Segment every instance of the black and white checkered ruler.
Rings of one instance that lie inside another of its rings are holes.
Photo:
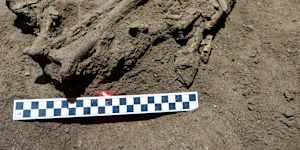
[[[66,98],[37,99],[14,100],[13,116],[13,120],[24,120],[43,119],[62,118],[85,117],[106,116],[139,114],[154,113],[177,112],[186,111],[190,111],[194,110],[198,108],[198,92],[182,92],[180,93],[149,94],[139,95],[128,95],[112,96],[90,97],[83,97],[77,98],[74,103],[69,102]]]

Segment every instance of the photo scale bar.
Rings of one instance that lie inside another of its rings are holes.
[[[37,99],[14,100],[13,120],[25,120],[46,119],[63,118],[86,117],[106,116],[138,114],[155,113],[177,112],[190,111],[194,110],[198,108],[198,92],[182,92],[180,93],[168,93],[154,94],[132,95],[109,96],[93,97],[78,97],[74,103],[69,102],[66,98]]]

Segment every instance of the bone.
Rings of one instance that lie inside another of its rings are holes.
[[[213,38],[213,36],[212,35],[208,35],[208,37],[207,35],[205,41],[204,39],[202,43],[204,46],[201,52],[200,57],[201,61],[206,64],[207,62],[208,64],[209,57],[211,53],[212,46],[211,45]]]
[[[207,63],[209,57],[213,35],[203,35],[204,31],[212,29],[218,22],[229,6],[227,2],[231,2],[231,0],[221,2],[214,0],[211,5],[220,9],[211,9],[206,12],[195,7],[191,8],[186,1],[163,1],[151,2],[151,5],[158,2],[172,6],[172,8],[161,8],[166,9],[167,17],[163,14],[157,17],[162,17],[160,21],[153,21],[145,22],[142,18],[125,26],[127,17],[131,17],[127,14],[137,14],[133,12],[148,0],[113,0],[105,2],[99,7],[85,16],[79,18],[79,23],[69,29],[64,28],[63,32],[58,36],[53,35],[51,28],[55,22],[55,20],[61,16],[60,11],[52,5],[46,6],[38,17],[37,22],[40,27],[40,31],[37,36],[31,47],[24,50],[24,53],[38,59],[33,59],[42,63],[42,59],[46,59],[50,61],[43,65],[43,70],[46,75],[51,77],[52,80],[63,89],[68,92],[72,92],[72,82],[84,80],[91,78],[97,83],[111,82],[119,79],[122,75],[131,70],[142,56],[153,46],[155,46],[170,38],[174,38],[181,48],[175,55],[175,59],[174,70],[178,78],[177,79],[183,86],[187,88],[191,87],[198,70],[198,66],[201,61]],[[43,5],[41,1],[37,1],[37,4],[31,3],[31,5]],[[124,27],[128,27],[126,32],[120,31],[120,29],[124,30]],[[203,5],[208,3],[203,0]],[[55,0],[49,0],[51,4]]]
[[[50,53],[50,57],[56,61],[60,62],[62,65],[61,71],[60,71],[62,78],[69,78],[75,71],[74,66],[76,66],[80,61],[81,60],[77,58],[82,58],[82,56],[86,55],[89,51],[95,44],[98,40],[101,40],[101,34],[105,34],[109,28],[110,28],[115,24],[122,18],[131,11],[133,7],[134,7],[143,0],[132,0],[128,1],[123,1],[116,6],[101,23],[94,32],[90,32],[78,40],[77,40],[69,45],[53,52],[54,53]],[[84,43],[86,44],[81,44]]]
[[[84,20],[82,21],[78,24],[73,27],[66,33],[67,35],[72,37],[73,39],[71,40],[74,40],[76,34],[77,36],[78,32],[88,32],[85,30],[88,30],[88,27],[92,27],[96,25],[100,21],[104,14],[106,14],[110,13],[115,6],[119,4],[121,0],[111,0],[106,2],[105,2],[101,7],[96,10],[91,14],[84,16]]]

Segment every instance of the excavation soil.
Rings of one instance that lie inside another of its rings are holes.
[[[45,72],[39,62],[24,54],[23,50],[32,46],[37,37],[34,30],[25,31],[17,27],[16,22],[17,16],[8,8],[4,1],[0,1],[0,145],[0,149],[198,149],[208,150],[223,149],[283,149],[295,150],[300,148],[300,2],[296,0],[266,1],[239,0],[235,5],[231,13],[218,24],[211,34],[216,35],[212,42],[212,50],[208,61],[190,65],[197,71],[191,73],[187,80],[182,80],[174,70],[175,57],[178,51],[184,49],[181,43],[171,38],[165,38],[153,41],[136,44],[143,45],[138,49],[146,49],[135,56],[130,56],[124,60],[135,60],[128,63],[129,68],[118,68],[121,56],[118,50],[114,51],[117,62],[109,60],[107,65],[113,65],[107,68],[108,76],[96,67],[96,77],[92,70],[92,76],[80,74],[78,81],[89,82],[78,92],[81,96],[94,95],[97,91],[110,90],[117,94],[133,94],[190,91],[197,91],[201,93],[200,106],[198,110],[192,112],[161,115],[105,117],[48,121],[34,121],[28,122],[12,121],[12,103],[15,98],[40,98],[64,96],[71,91],[66,91],[65,83],[56,78],[60,72],[54,70],[45,76]],[[155,25],[160,24],[159,19],[150,15],[155,9],[148,8],[151,4],[140,4],[147,9],[138,9],[128,14],[126,20],[135,20],[135,16],[143,16],[143,22],[149,22],[153,21]],[[65,9],[64,23],[60,25],[65,28],[73,26],[82,19],[76,15],[75,9],[71,6]],[[117,34],[112,36],[114,39],[129,33],[126,27],[131,22],[118,22]],[[93,0],[81,7],[87,8],[80,11],[87,13],[94,9]],[[119,39],[114,45],[118,48],[126,47],[128,39],[123,41]],[[143,26],[139,25],[136,30],[144,33]],[[108,54],[100,54],[94,56],[108,58]],[[102,39],[109,39],[110,35],[106,36]],[[144,41],[148,37],[140,36]],[[89,72],[83,67],[82,72]],[[115,71],[122,69],[121,74]],[[89,77],[87,81],[82,79]],[[101,59],[100,62],[107,63]]]

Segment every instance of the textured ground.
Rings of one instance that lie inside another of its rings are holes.
[[[200,64],[198,73],[190,90],[202,92],[200,107],[197,111],[190,113],[180,113],[158,117],[118,118],[101,118],[81,121],[75,120],[70,120],[63,122],[13,122],[11,116],[11,105],[14,98],[28,98],[51,97],[63,94],[48,83],[38,82],[37,78],[41,73],[40,67],[30,57],[23,55],[22,50],[31,45],[35,38],[33,35],[21,33],[14,25],[15,15],[7,9],[4,1],[0,2],[0,126],[0,149],[204,149],[287,149],[291,150],[300,149],[300,10],[300,2],[296,0],[266,1],[239,0],[228,17],[224,27],[218,33],[213,42],[213,49],[208,64]],[[173,40],[167,40],[161,45],[155,46],[142,57],[138,61],[134,68],[116,81],[98,85],[90,85],[85,94],[92,94],[94,90],[111,89],[119,93],[132,94],[180,91],[188,90],[179,84],[170,67],[173,63],[171,57],[178,48]]]

